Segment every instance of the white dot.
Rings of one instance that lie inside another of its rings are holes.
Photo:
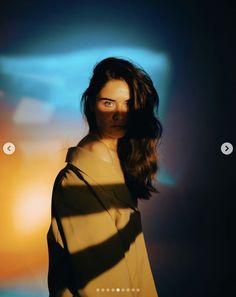
[[[113,292],[116,290],[113,288],[110,290]]]
[[[95,290],[98,292],[101,290],[98,288]]]
[[[135,290],[138,292],[141,290],[138,288]]]
[[[105,290],[108,292],[111,290],[108,288]]]
[[[121,290],[118,288],[116,288],[116,291],[119,292]]]
[[[134,290],[136,289],[132,288],[132,292],[136,291]]]
[[[103,292],[106,290],[103,288],[100,290]]]

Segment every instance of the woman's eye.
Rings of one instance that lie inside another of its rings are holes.
[[[130,107],[130,102],[125,102],[125,106],[128,110]]]
[[[113,106],[113,102],[109,101],[105,101],[107,102],[104,102],[104,105],[108,107],[109,107]]]

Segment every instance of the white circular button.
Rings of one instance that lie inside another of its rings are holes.
[[[14,153],[15,151],[15,145],[13,143],[9,142],[8,142],[4,144],[3,147],[3,152],[8,155],[10,155]]]
[[[226,142],[222,144],[221,147],[221,152],[226,155],[230,155],[233,151],[233,145],[231,143],[227,142]]]

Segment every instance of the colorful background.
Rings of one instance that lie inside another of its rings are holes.
[[[80,111],[80,96],[87,86],[92,69],[95,63],[108,56],[116,56],[130,59],[143,67],[151,76],[160,96],[160,118],[164,127],[164,132],[160,150],[160,162],[161,168],[158,179],[160,193],[147,202],[141,202],[144,232],[155,279],[160,297],[179,296],[224,296],[226,290],[233,294],[235,289],[231,260],[233,249],[232,241],[233,203],[232,196],[233,182],[232,155],[224,156],[219,149],[223,142],[233,142],[232,136],[233,116],[232,78],[233,68],[231,61],[233,56],[232,41],[232,11],[229,5],[182,3],[164,4],[157,1],[101,2],[67,1],[44,3],[36,1],[29,2],[23,1],[0,6],[0,143],[1,147],[7,142],[13,142],[17,149],[13,155],[7,155],[0,151],[0,232],[1,236],[0,255],[0,297],[47,297],[47,254],[46,235],[50,222],[50,203],[52,187],[57,172],[63,167],[67,148],[74,145],[88,132]]]

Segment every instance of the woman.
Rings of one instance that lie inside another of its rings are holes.
[[[153,184],[158,169],[157,160],[157,147],[162,131],[161,125],[156,116],[159,101],[157,93],[150,78],[145,71],[125,60],[114,58],[106,58],[95,66],[89,86],[82,96],[82,103],[89,128],[89,133],[79,143],[76,147],[69,149],[66,160],[67,165],[58,175],[54,185],[52,201],[52,222],[48,233],[49,265],[48,282],[50,297],[85,296],[91,297],[102,296],[112,296],[118,292],[123,296],[156,297],[157,293],[150,266],[142,230],[140,213],[138,207],[138,199],[149,199],[152,192],[157,192]]]

